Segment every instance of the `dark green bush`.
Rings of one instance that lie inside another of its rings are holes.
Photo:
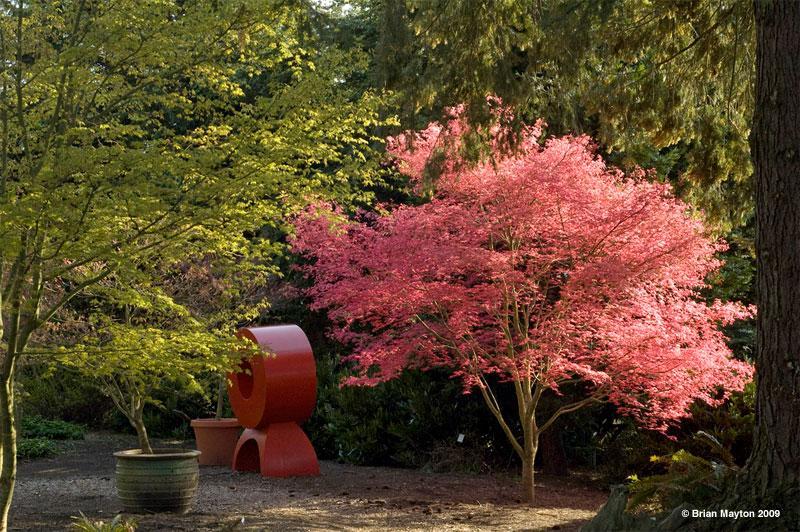
[[[106,428],[105,421],[109,413],[115,409],[111,400],[100,393],[91,381],[73,372],[60,368],[31,365],[22,369],[19,383],[21,392],[19,402],[22,417],[39,416],[52,419],[60,419],[77,423],[94,428]]]
[[[398,379],[372,387],[341,387],[341,381],[349,372],[339,361],[347,350],[326,337],[325,332],[330,324],[322,313],[310,312],[298,299],[275,299],[265,324],[278,323],[296,323],[305,331],[313,348],[317,365],[318,391],[317,405],[311,418],[304,426],[321,459],[331,459],[361,465],[380,465],[438,470],[482,471],[492,468],[517,467],[516,457],[496,421],[486,408],[479,394],[465,394],[461,381],[452,379],[445,370],[427,371],[407,371]],[[500,401],[510,400],[514,406],[513,397],[499,392]],[[464,434],[463,442],[458,442],[459,434]]]
[[[28,366],[22,373],[21,384],[20,415],[25,430],[38,419],[55,418],[78,423],[84,427],[121,432],[134,433],[129,423],[108,398],[103,395],[90,381],[64,368]],[[215,398],[204,398],[198,394],[190,392],[185,385],[179,382],[165,382],[163,388],[152,395],[153,402],[145,408],[145,422],[149,433],[154,437],[183,439],[192,436],[188,421],[193,418],[213,416],[213,405]],[[61,430],[64,426],[55,426],[52,430]],[[50,437],[46,428],[43,437]],[[51,439],[65,439],[60,436]]]
[[[17,457],[23,459],[33,459],[52,456],[58,453],[58,447],[53,441],[46,438],[36,437],[38,438],[23,438],[18,441],[17,446]]]
[[[479,471],[498,467],[505,468],[510,463],[516,466],[510,447],[495,421],[487,411],[480,396],[473,394],[464,394],[462,384],[441,371],[408,371],[398,379],[373,387],[341,387],[340,382],[344,372],[336,366],[334,356],[318,356],[318,406],[306,427],[320,457],[363,465],[384,465],[404,467],[423,467],[435,470]],[[464,434],[463,441],[459,442],[459,434]]]
[[[665,434],[645,430],[637,426],[632,420],[618,416],[611,405],[595,410],[589,410],[573,414],[565,431],[565,446],[573,464],[594,468],[601,478],[601,484],[618,484],[630,475],[648,476],[665,473],[664,462],[650,460],[654,456],[666,456],[674,454],[682,449],[701,459],[708,461],[728,461],[739,466],[743,465],[749,455],[752,444],[753,417],[752,392],[749,386],[745,392],[733,394],[729,401],[718,407],[711,407],[704,403],[697,403],[691,408],[692,415]],[[698,437],[699,433],[706,435],[719,444],[710,446],[707,437]]]
[[[712,436],[731,457],[737,465],[743,466],[750,454],[753,442],[753,430],[755,418],[755,385],[752,381],[746,387],[742,393],[734,393],[726,403],[718,407],[711,407],[703,403],[692,405],[692,417],[686,420],[683,424],[678,438],[685,449],[695,455],[709,459],[719,459],[718,453],[714,453],[703,441],[693,437],[697,432],[702,431]]]
[[[21,424],[21,434],[22,438],[56,440],[75,440],[84,439],[85,435],[85,428],[77,424],[60,420],[55,420],[45,419],[39,416],[22,417]]]

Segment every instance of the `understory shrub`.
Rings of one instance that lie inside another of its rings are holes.
[[[720,457],[701,439],[692,436],[701,431],[713,437],[730,456],[732,462],[739,466],[743,466],[750,454],[753,442],[753,430],[755,419],[755,383],[751,382],[746,386],[744,391],[732,394],[729,400],[718,408],[713,408],[701,403],[694,405],[692,409],[692,417],[686,420],[681,426],[681,433],[676,435],[682,447],[693,454],[708,459],[716,459]]]
[[[20,395],[19,404],[22,418],[37,416],[52,419],[60,419],[77,423],[97,429],[109,428],[106,424],[108,414],[113,411],[114,407],[111,401],[98,392],[92,382],[72,371],[68,371],[58,367],[46,367],[38,365],[30,365],[22,369],[20,377]]]
[[[61,420],[55,420],[47,419],[34,415],[36,416],[23,417],[21,421],[21,435],[23,438],[56,440],[75,440],[84,439],[85,435],[85,428],[78,424]]]
[[[58,454],[59,447],[55,440],[79,440],[85,438],[85,428],[79,424],[58,420],[46,419],[37,415],[22,417],[20,425],[20,436],[17,449],[19,458],[26,459],[33,459],[47,457]]]
[[[341,346],[326,336],[325,331],[331,325],[323,313],[309,311],[303,300],[295,297],[274,299],[267,315],[258,324],[294,323],[299,325],[307,335],[315,355],[318,383],[316,408],[304,427],[320,459],[335,460],[353,464],[421,468],[438,471],[482,471],[506,468],[513,464],[514,454],[493,418],[486,413],[482,400],[477,394],[465,395],[462,386],[442,371],[408,371],[400,379],[373,387],[343,387],[340,382],[350,373],[339,361],[346,353]],[[513,400],[513,393],[507,397],[501,394],[501,400]],[[460,433],[465,436],[458,442]]]
[[[52,456],[58,454],[58,448],[55,442],[49,439],[40,437],[34,438],[21,438],[17,444],[17,452],[18,458],[25,459],[34,459]]]
[[[67,430],[63,424],[66,420],[83,432],[89,429],[134,433],[129,423],[116,409],[110,399],[103,395],[92,382],[70,370],[59,366],[45,368],[30,366],[23,371],[21,381],[20,416],[23,430],[44,431],[41,436],[54,439],[77,439],[70,437],[48,436],[47,430],[60,431]],[[153,403],[145,412],[147,426],[153,437],[185,439],[193,435],[188,422],[194,418],[213,416],[212,388],[216,388],[216,384],[209,384],[208,398],[189,391],[179,382],[165,382],[153,395]]]
[[[485,415],[480,397],[464,394],[460,384],[441,372],[410,371],[397,380],[374,387],[340,387],[340,381],[345,372],[336,368],[335,361],[331,356],[317,356],[319,386],[317,407],[306,427],[320,457],[361,465],[382,465],[428,469],[438,471],[483,471],[504,467],[512,458],[513,452],[495,428],[493,420]]]
[[[698,457],[684,450],[680,450],[668,456],[652,457],[652,461],[665,467],[666,473],[640,478],[636,476],[631,477],[631,483],[628,489],[630,496],[627,510],[633,512],[645,508],[654,513],[666,511],[686,503],[694,507],[699,508],[722,496],[725,484],[736,471],[735,466]]]
[[[595,466],[602,484],[617,484],[634,474],[643,477],[664,473],[664,461],[652,461],[652,456],[673,456],[677,453],[684,452],[710,463],[711,461],[724,462],[740,467],[744,465],[752,446],[753,414],[752,392],[752,382],[743,393],[737,391],[721,406],[713,408],[703,403],[692,405],[692,417],[686,419],[666,436],[659,433],[638,429],[630,420],[614,417],[616,425],[606,432],[601,427],[604,415],[596,412],[583,418],[583,427],[573,426],[568,432],[568,442],[567,447],[572,463],[590,467]],[[576,440],[583,441],[583,446],[573,444]],[[594,462],[589,458],[591,452],[594,456]]]

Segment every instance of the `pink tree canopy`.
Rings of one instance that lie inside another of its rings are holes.
[[[643,170],[628,176],[604,163],[587,136],[567,136],[540,142],[541,124],[525,129],[518,150],[509,154],[496,149],[492,160],[471,166],[457,156],[467,128],[456,114],[445,127],[434,122],[425,131],[389,139],[389,149],[401,168],[422,191],[433,160],[439,173],[431,200],[419,206],[398,206],[381,215],[363,213],[351,221],[336,210],[314,205],[297,222],[294,250],[312,259],[306,269],[314,284],[307,290],[315,309],[326,309],[334,324],[333,337],[354,347],[350,359],[359,373],[345,383],[371,385],[397,377],[404,368],[449,367],[468,389],[480,388],[491,409],[493,397],[486,378],[491,375],[516,385],[523,428],[542,394],[579,380],[588,392],[581,401],[563,406],[551,419],[537,426],[533,411],[530,416],[537,435],[559,416],[595,401],[611,401],[646,427],[664,431],[670,422],[686,415],[689,404],[698,399],[714,404],[749,381],[753,368],[733,358],[719,326],[750,315],[751,310],[734,303],[706,302],[698,296],[707,275],[721,266],[715,255],[726,246],[710,237],[700,218],[684,203],[673,196],[670,185],[651,181]]]

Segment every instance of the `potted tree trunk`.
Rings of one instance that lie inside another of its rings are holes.
[[[217,386],[217,400],[215,418],[201,418],[192,420],[191,425],[194,431],[197,449],[202,453],[199,458],[200,465],[231,466],[235,450],[242,428],[237,418],[223,418],[224,402],[226,391],[226,378],[225,374],[219,374]]]
[[[124,324],[115,323],[108,319],[102,324],[102,339],[92,345],[82,345],[61,359],[61,363],[75,368],[94,379],[103,393],[109,396],[134,429],[138,438],[138,448],[116,451],[116,480],[117,494],[126,512],[137,513],[168,511],[182,513],[189,511],[195,499],[199,480],[198,458],[202,456],[201,451],[187,448],[160,448],[152,447],[144,421],[145,405],[155,403],[151,393],[169,383],[174,383],[182,389],[201,391],[195,376],[209,371],[220,372],[226,369],[233,351],[231,341],[222,335],[211,333],[190,325],[183,329],[162,329],[132,323],[127,310]]]

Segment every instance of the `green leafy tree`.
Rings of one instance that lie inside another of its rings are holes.
[[[279,227],[287,212],[310,197],[333,197],[345,201],[364,201],[363,185],[373,185],[377,173],[370,163],[373,140],[367,132],[378,123],[379,96],[370,92],[351,93],[341,82],[361,61],[331,48],[314,48],[314,35],[307,30],[307,11],[301,3],[258,0],[227,2],[187,2],[175,0],[70,0],[51,2],[17,0],[0,3],[0,400],[0,530],[5,530],[16,476],[16,434],[14,426],[14,385],[20,360],[28,351],[49,352],[50,325],[59,324],[86,290],[111,279],[126,287],[147,284],[152,264],[171,265],[208,254],[232,264],[245,259],[265,272],[279,247],[261,229],[268,223]],[[141,360],[128,363],[146,366],[149,355],[171,343],[175,361],[209,339],[196,330],[166,334],[117,320],[97,329],[104,344]]]

